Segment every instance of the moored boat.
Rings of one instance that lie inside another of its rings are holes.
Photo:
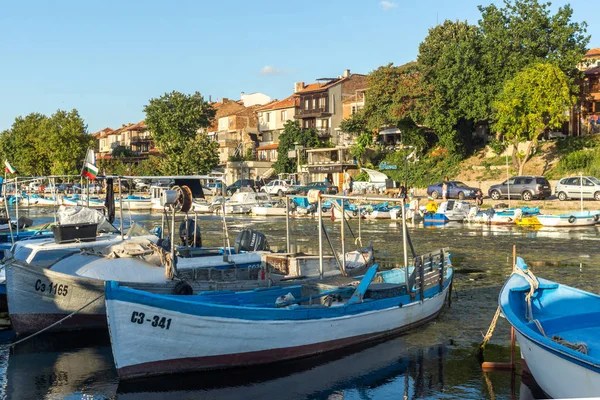
[[[377,265],[371,267],[359,282],[353,279],[338,280],[328,286],[325,281],[314,284],[247,292],[203,294],[195,296],[164,296],[124,287],[113,281],[106,284],[107,315],[115,363],[120,379],[263,364],[308,356],[394,335],[422,324],[434,318],[442,309],[454,273],[443,251],[435,255],[438,262],[417,262],[416,267],[410,269],[409,284],[405,280],[406,272],[403,268],[377,273]],[[153,351],[140,351],[142,346]]]
[[[536,277],[521,258],[517,258],[515,269],[502,288],[498,301],[503,314],[515,330],[522,356],[535,380],[546,394],[553,398],[579,398],[596,397],[600,392],[600,341],[598,333],[600,329],[600,296],[547,280]]]
[[[546,214],[540,214],[536,216],[541,225],[551,227],[577,227],[594,225],[600,220],[600,215],[595,212],[585,211],[581,212],[573,212],[554,215]]]

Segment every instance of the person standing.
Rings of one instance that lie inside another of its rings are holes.
[[[442,186],[442,196],[443,200],[447,200],[448,196],[448,191],[447,178],[443,181]]]

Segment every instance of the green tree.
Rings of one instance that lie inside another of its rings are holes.
[[[76,174],[80,172],[87,148],[93,146],[93,138],[87,134],[87,128],[83,120],[76,110],[68,111],[59,110],[50,117],[36,113],[16,118],[11,128],[3,132],[0,138],[0,152],[18,171],[22,175],[42,176],[52,174],[59,175]]]
[[[40,152],[47,154],[51,164],[50,173],[56,175],[60,175],[79,174],[88,148],[94,147],[94,138],[87,134],[87,126],[76,109],[69,112],[59,110],[46,120],[44,126],[44,133],[43,137],[47,138],[43,144],[40,144]]]
[[[276,173],[293,173],[297,171],[297,160],[288,158],[288,151],[293,150],[296,142],[306,148],[315,147],[320,147],[321,143],[315,128],[307,129],[301,129],[300,124],[298,120],[289,120],[284,124],[284,128],[279,138],[278,155],[276,162],[272,165]]]
[[[504,0],[504,7],[500,8],[493,4],[479,7],[482,16],[479,22],[483,68],[490,82],[492,94],[500,92],[505,82],[527,66],[538,62],[549,62],[556,65],[570,78],[569,83],[572,92],[577,94],[578,88],[574,78],[580,77],[580,72],[577,67],[586,51],[590,38],[586,33],[587,23],[572,22],[573,11],[569,4],[560,7],[553,15],[550,8],[552,3],[541,3],[537,0]]]
[[[564,72],[557,66],[547,63],[538,63],[525,68],[512,79],[508,80],[494,104],[497,111],[495,129],[503,133],[505,138],[511,141],[513,145],[512,157],[514,166],[522,175],[524,166],[531,156],[537,144],[538,138],[546,129],[558,127],[569,118],[566,112],[574,101],[574,97],[570,93],[568,78]],[[522,155],[518,151],[518,144],[525,141],[530,141],[526,151]]]
[[[403,141],[407,144],[425,146],[424,137],[417,127],[423,122],[423,118],[427,108],[425,100],[431,89],[422,80],[417,64],[413,62],[402,66],[394,66],[390,64],[381,67],[371,72],[368,76],[369,89],[366,91],[365,106],[362,112],[365,119],[356,121],[367,126],[363,130],[368,129],[372,132],[377,132],[383,128],[396,127],[403,131]]]
[[[352,155],[357,158],[361,166],[365,163],[366,155],[368,150],[373,144],[373,131],[369,130],[367,126],[367,120],[363,111],[351,115],[351,117],[342,121],[340,125],[341,132],[351,133],[355,137],[354,144],[349,147]]]
[[[207,173],[219,162],[218,151],[218,143],[209,140],[206,134],[199,133],[199,129],[208,127],[214,119],[215,111],[210,103],[206,102],[199,92],[189,95],[174,91],[157,98],[151,99],[144,109],[148,128],[153,134],[153,138],[165,156],[161,161],[161,169],[163,173],[177,175],[182,174]]]
[[[466,155],[471,147],[470,132],[459,129],[488,118],[487,105],[492,99],[487,87],[488,83],[481,62],[481,46],[478,28],[465,22],[444,21],[443,24],[430,29],[428,35],[419,47],[418,63],[421,74],[422,84],[431,90],[426,93],[428,107],[424,114],[424,124],[435,131],[441,144],[452,154]]]

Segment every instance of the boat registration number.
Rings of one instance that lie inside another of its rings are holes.
[[[141,325],[145,323],[149,323],[153,327],[169,330],[171,323],[171,318],[168,318],[154,315],[152,318],[146,318],[145,313],[141,312],[133,311],[131,317],[130,321],[133,323],[139,324]]]
[[[66,297],[69,293],[69,289],[68,285],[49,281],[50,282],[45,282],[40,279],[38,279],[35,283],[34,287],[35,291],[44,294],[52,296],[59,296]]]

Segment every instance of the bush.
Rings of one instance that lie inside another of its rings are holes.
[[[579,150],[565,155],[561,159],[559,163],[559,168],[564,171],[582,171],[588,168],[591,160],[592,162],[593,155],[591,151],[583,150]]]
[[[488,144],[489,146],[496,155],[501,155],[506,149],[508,145],[506,142],[497,140],[498,139],[492,139]]]

